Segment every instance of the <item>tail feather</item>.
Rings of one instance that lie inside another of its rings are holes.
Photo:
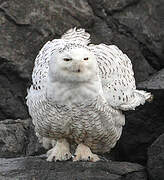
[[[151,93],[141,90],[136,90],[133,92],[137,95],[135,96],[139,96],[144,100],[145,100],[143,104],[145,103],[145,101],[151,102],[153,99],[153,95]]]
[[[136,107],[140,105],[142,105],[146,102],[145,101],[151,102],[153,99],[153,95],[151,93],[141,90],[135,90],[134,93],[134,98],[132,100],[127,103],[123,104],[119,107],[120,109],[125,111],[128,110],[135,110]]]

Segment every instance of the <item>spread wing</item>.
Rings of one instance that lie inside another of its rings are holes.
[[[101,44],[99,45],[95,45],[89,46],[91,50],[92,51],[93,51],[97,58],[98,66],[99,64],[100,75],[102,82],[102,83],[104,94],[109,104],[114,107],[118,109],[124,110],[135,109],[135,107],[141,104],[144,104],[146,99],[150,98],[150,93],[145,93],[147,92],[143,91],[136,90],[134,75],[131,62],[127,55],[122,52],[119,48],[114,45],[109,45]]]
[[[60,39],[55,39],[51,41],[48,41],[42,48],[38,54],[35,60],[32,76],[32,84],[31,89],[38,91],[40,91],[44,90],[45,84],[47,81],[48,74],[49,68],[49,61],[51,57],[52,54],[57,50],[61,48],[65,45],[65,41]]]

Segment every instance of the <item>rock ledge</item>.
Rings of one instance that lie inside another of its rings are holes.
[[[8,159],[2,158],[0,160],[0,179],[11,180],[21,179],[24,180],[53,180],[53,179],[58,180],[115,180],[131,180],[129,179],[137,180],[141,180],[139,179],[145,180],[147,179],[145,169],[144,167],[138,164],[126,162],[118,162],[114,161],[106,162],[102,161],[94,163],[88,162],[73,162],[69,161],[65,162],[47,162],[44,157],[38,156],[33,157],[29,157],[13,158]]]

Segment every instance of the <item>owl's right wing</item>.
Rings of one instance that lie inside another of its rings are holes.
[[[127,55],[122,52],[118,47],[114,45],[109,45],[102,44],[98,45],[93,45],[89,46],[90,50],[96,55],[98,64],[99,67],[102,84],[105,97],[110,105],[115,108],[117,109],[126,110],[134,109],[141,104],[144,104],[146,100],[150,98],[151,94],[144,91],[143,91],[136,90],[136,88],[133,69],[132,68],[132,64],[130,60]]]
[[[37,56],[35,60],[34,66],[32,74],[32,85],[30,89],[34,90],[35,92],[39,92],[43,90],[44,90],[45,84],[47,81],[48,74],[49,68],[49,62],[51,57],[53,53],[55,53],[58,49],[63,48],[66,42],[64,40],[60,39],[55,39],[51,41],[49,41],[42,47]]]

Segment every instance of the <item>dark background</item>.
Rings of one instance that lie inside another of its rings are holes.
[[[92,43],[99,44],[99,43],[114,44],[118,46],[122,51],[128,55],[132,62],[135,73],[137,87],[141,89],[146,89],[154,94],[154,101],[138,108],[134,111],[126,112],[126,122],[121,139],[110,155],[112,159],[120,161],[127,161],[139,163],[145,166],[148,162],[149,169],[156,166],[154,162],[154,150],[150,146],[160,135],[164,133],[164,0],[69,0],[0,0],[0,157],[14,157],[32,155],[37,155],[45,152],[38,142],[34,134],[33,129],[25,103],[26,89],[30,86],[32,70],[35,58],[42,46],[49,40],[60,37],[67,29],[74,27],[81,27],[91,34]],[[164,145],[163,140],[156,144],[160,146],[160,153]],[[164,163],[164,154],[161,159]]]

